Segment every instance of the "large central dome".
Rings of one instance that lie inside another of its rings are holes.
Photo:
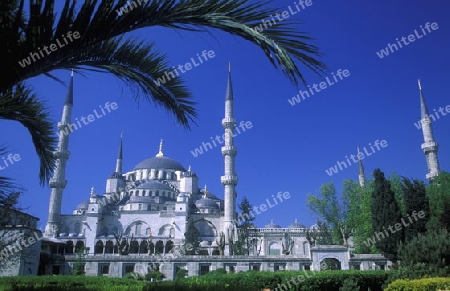
[[[177,171],[181,171],[185,172],[186,171],[184,167],[178,162],[170,158],[162,156],[158,156],[150,158],[149,158],[142,161],[138,164],[135,166],[134,170],[141,169],[171,169]]]
[[[178,162],[170,158],[164,156],[163,152],[162,151],[162,140],[161,140],[158,154],[154,157],[146,159],[142,161],[138,164],[135,166],[134,170],[143,169],[169,169],[177,171],[181,171],[186,172],[185,168]]]

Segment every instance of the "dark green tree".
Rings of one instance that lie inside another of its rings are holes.
[[[188,255],[195,255],[198,249],[199,245],[199,232],[195,225],[194,219],[191,216],[188,221],[186,227],[186,232],[184,233],[185,241],[184,239],[184,244],[185,254]]]
[[[420,271],[424,271],[429,276],[450,276],[450,233],[446,228],[441,230],[430,230],[425,233],[421,234],[420,233],[414,237],[409,241],[405,241],[405,243],[400,243],[398,251],[399,258],[402,266],[412,270],[417,268],[417,266],[423,266]]]
[[[445,172],[441,172],[439,176],[435,177],[427,190],[427,196],[429,200],[430,212],[430,216],[429,221],[427,225],[427,230],[434,230],[438,231],[444,229],[444,228],[450,231],[450,173]]]
[[[250,255],[250,232],[252,228],[256,228],[253,222],[255,218],[252,212],[253,207],[250,203],[248,199],[244,197],[238,207],[241,212],[238,217],[237,226],[237,232],[238,236],[236,241],[233,246],[234,248],[233,253],[236,255]]]
[[[385,178],[384,173],[379,169],[374,170],[374,189],[372,193],[372,224],[373,230],[377,239],[375,244],[377,249],[387,258],[393,262],[396,263],[398,259],[397,249],[397,245],[404,240],[404,230],[403,228],[393,233],[388,231],[389,226],[393,226],[397,223],[400,223],[402,216],[400,208],[395,197],[395,193],[391,188],[390,182]]]
[[[403,178],[402,181],[402,189],[405,206],[405,210],[406,216],[410,216],[413,222],[409,226],[405,228],[405,240],[408,241],[420,233],[426,233],[426,227],[429,217],[429,204],[424,183],[415,179],[411,181],[409,179]],[[426,215],[422,218],[417,217],[417,214],[413,219],[412,215],[415,210],[415,214],[421,211]],[[409,221],[410,220],[404,217],[405,221]]]

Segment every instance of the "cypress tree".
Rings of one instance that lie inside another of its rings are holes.
[[[426,193],[425,186],[423,182],[416,180],[410,181],[409,179],[403,178],[402,185],[402,190],[405,203],[405,211],[407,215],[412,216],[413,212],[416,211],[416,213],[423,211],[426,217],[420,218],[416,215],[417,218],[410,217],[413,221],[410,226],[405,228],[405,240],[408,241],[420,233],[426,233],[426,227],[429,217],[429,204],[428,199]],[[405,218],[406,222],[410,220]]]
[[[393,228],[396,223],[401,223],[401,210],[396,200],[395,195],[391,188],[390,182],[385,178],[384,173],[379,169],[375,169],[374,174],[375,181],[374,189],[372,193],[372,224],[376,241],[375,246],[385,257],[395,263],[397,262],[398,258],[397,249],[397,245],[404,240],[404,226],[399,230]]]

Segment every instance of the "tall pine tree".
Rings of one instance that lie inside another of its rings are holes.
[[[423,218],[413,219],[413,223],[405,228],[405,240],[408,241],[420,233],[425,233],[428,220],[429,216],[429,203],[426,194],[425,186],[423,182],[416,180],[409,181],[409,179],[403,178],[402,183],[402,189],[405,205],[405,211],[407,215],[411,216],[414,211],[418,212],[423,211],[425,215]]]
[[[234,254],[239,255],[250,255],[250,229],[255,227],[254,222],[255,218],[252,212],[252,206],[249,201],[245,196],[239,205],[239,209],[241,212],[238,218],[238,239],[234,245]]]
[[[377,249],[388,259],[395,263],[398,261],[397,245],[404,240],[404,230],[403,226],[400,230],[389,231],[388,228],[393,226],[397,223],[401,223],[402,216],[400,208],[395,197],[395,194],[391,188],[390,182],[385,178],[384,174],[380,169],[376,169],[374,172],[375,185],[372,194],[372,226],[377,238],[376,245]]]

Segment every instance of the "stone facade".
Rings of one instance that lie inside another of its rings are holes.
[[[30,215],[23,212],[6,208],[0,205],[0,276],[37,275],[41,244],[42,232],[36,228],[39,218]]]

